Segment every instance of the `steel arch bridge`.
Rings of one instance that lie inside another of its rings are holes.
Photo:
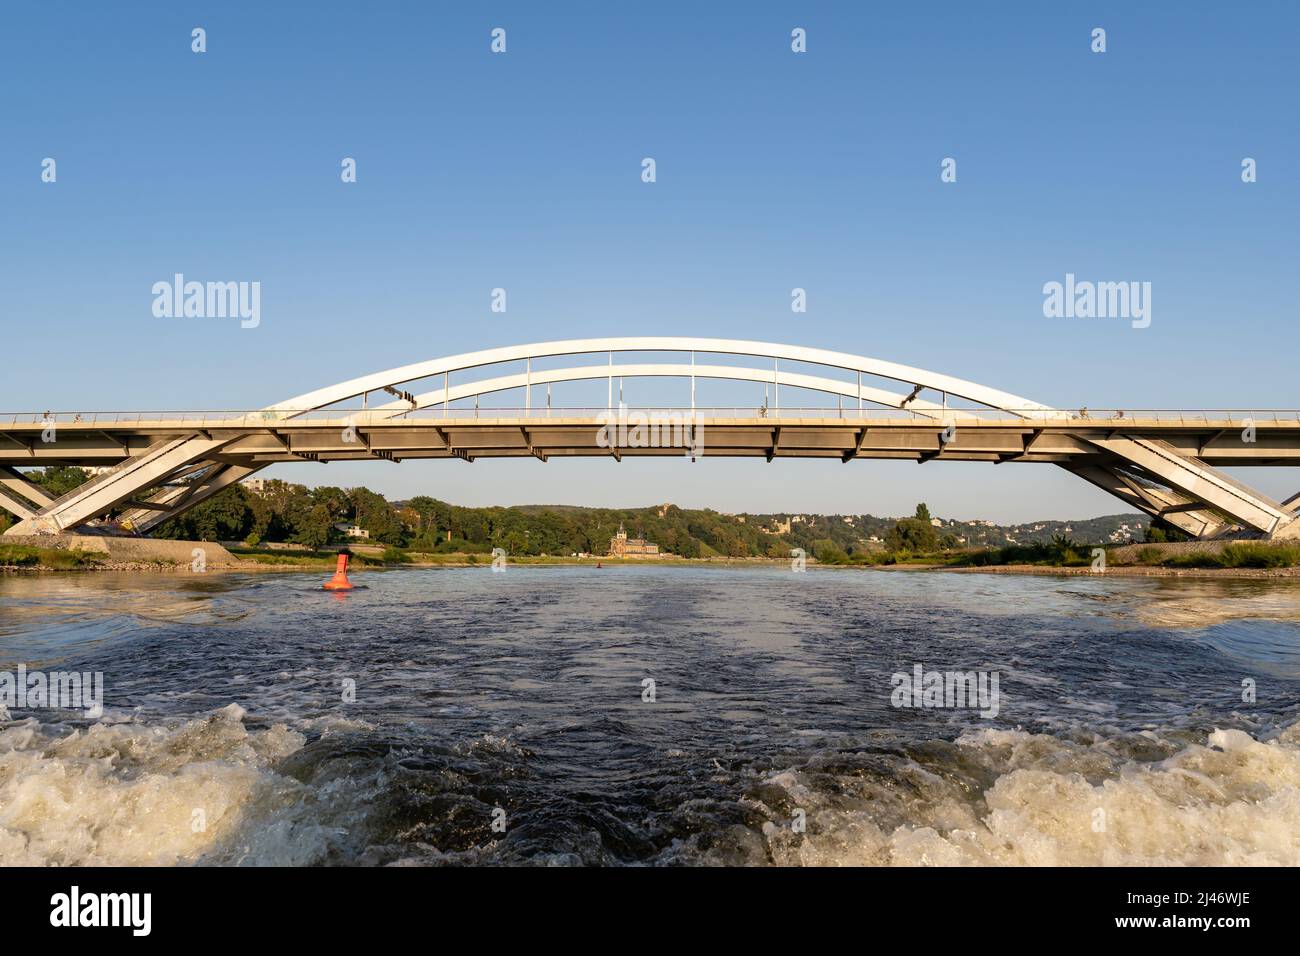
[[[52,534],[80,529],[141,534],[276,462],[422,458],[536,457],[669,455],[837,458],[846,463],[858,458],[1050,463],[1064,468],[1153,517],[1161,517],[1195,536],[1300,537],[1300,494],[1277,503],[1216,469],[1220,465],[1300,465],[1300,411],[1062,411],[1001,390],[927,370],[837,351],[741,340],[665,337],[622,337],[572,340],[490,349],[411,364],[318,389],[254,411],[0,413],[0,506],[18,517],[8,535]],[[622,404],[622,382],[629,377],[690,380],[689,405],[631,409]],[[762,384],[766,396],[761,407],[721,408],[696,405],[696,384],[700,379]],[[72,465],[99,469],[87,483],[54,500],[17,469],[45,465]],[[604,407],[562,408],[550,401],[553,384],[602,380],[608,383]],[[835,406],[782,407],[780,389],[834,398]],[[523,407],[483,407],[482,397],[523,390]],[[631,353],[673,354],[675,362],[615,362]],[[662,424],[678,428],[672,441],[653,440]],[[533,405],[537,389],[545,388],[545,405]],[[341,405],[360,398],[361,408]]]

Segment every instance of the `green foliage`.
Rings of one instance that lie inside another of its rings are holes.
[[[21,545],[0,544],[0,567],[10,567],[29,568],[40,567],[62,569],[72,569],[92,566],[98,563],[94,557],[80,551],[34,547]]]
[[[928,507],[922,503],[917,505],[915,517],[901,519],[895,523],[886,536],[886,543],[890,550],[902,553],[919,553],[936,551],[939,546],[939,534],[931,523]]]
[[[1273,569],[1300,565],[1300,545],[1287,542],[1251,542],[1234,542],[1226,545],[1218,552],[1197,550],[1166,556],[1162,563],[1166,566],[1192,568],[1240,568]]]
[[[350,501],[353,515],[357,525],[370,532],[370,539],[380,544],[399,545],[404,541],[405,531],[396,510],[383,496],[363,487],[348,489],[345,499]],[[326,525],[331,523],[330,513],[326,513]]]
[[[294,528],[289,540],[293,543],[301,544],[314,549],[322,546],[330,541],[333,525],[331,514],[326,504],[307,501],[295,513],[293,522]]]
[[[851,563],[848,554],[829,542],[820,543],[813,554],[818,562],[825,564],[842,565]]]
[[[26,472],[25,477],[41,487],[50,494],[56,498],[78,487],[90,478],[89,474],[82,468],[61,466],[52,466],[42,469]]]
[[[1300,566],[1300,543],[1282,542],[1244,541],[1227,544],[1219,551],[1209,549],[1168,553],[1154,546],[1138,548],[1132,559],[1133,563],[1144,566],[1186,568],[1239,568],[1272,569]],[[1055,566],[1083,566],[1091,563],[1090,548],[1080,548],[1067,540],[1051,544],[1038,543],[967,552],[955,557],[953,564],[975,566],[1019,564],[1039,564]]]
[[[153,533],[154,537],[210,541],[239,539],[249,533],[248,508],[247,499],[252,495],[240,486],[236,485],[224,490],[177,517],[163,523]]]
[[[1081,566],[1091,564],[1091,548],[1080,549],[1066,538],[1057,541],[1010,545],[999,548],[968,551],[955,556],[950,563],[960,566],[988,566],[1018,564],[1029,564],[1059,566]]]
[[[1144,541],[1151,543],[1182,542],[1191,540],[1191,536],[1163,518],[1155,518],[1147,528]]]

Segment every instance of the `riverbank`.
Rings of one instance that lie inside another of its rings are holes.
[[[810,556],[803,565],[810,569],[964,572],[968,573],[1149,576],[1173,577],[1300,578],[1300,543],[1243,540],[1151,544],[1128,544],[1105,549],[1105,563],[1097,562],[1099,548],[1069,543],[910,555],[877,552],[821,562]],[[0,571],[42,573],[61,571],[172,572],[333,570],[337,559],[337,550],[311,551],[194,541],[68,535],[0,542]],[[553,566],[788,567],[790,558],[722,557],[687,558],[670,555],[653,557],[529,556],[508,556],[510,566]],[[351,555],[351,568],[357,571],[390,568],[471,568],[489,566],[493,560],[492,554],[419,552],[393,548],[357,548]]]
[[[907,563],[864,565],[819,564],[810,559],[806,566],[809,571],[871,571],[905,573],[939,572],[943,573],[1048,576],[1204,578],[1213,579],[1300,579],[1300,567],[1261,568],[1243,567],[1179,567],[1156,565],[1108,565],[1103,572],[1090,567],[1023,564],[991,565],[962,565],[931,563]],[[0,574],[37,574],[79,572],[119,572],[192,575],[198,571],[191,562],[137,561],[111,561],[100,557],[50,549],[28,549],[20,561],[13,560],[12,552],[0,546]],[[599,567],[642,566],[748,568],[759,567],[786,568],[790,562],[784,559],[624,559],[612,558],[588,559],[524,557],[509,560],[509,566],[542,566]],[[316,571],[327,573],[334,568],[335,557],[293,557],[281,554],[249,557],[203,566],[203,573],[260,573]],[[490,560],[473,560],[475,555],[445,555],[440,560],[392,562],[354,557],[350,571],[363,574],[370,570],[419,569],[481,569],[490,566]]]
[[[71,571],[94,572],[177,572],[192,573],[201,567],[204,572],[241,571],[294,571],[313,570],[332,571],[337,561],[337,551],[313,552],[227,547],[207,541],[159,541],[166,548],[148,559],[150,539],[101,539],[114,543],[102,549],[88,549],[62,541],[63,547],[42,547],[29,544],[0,544],[0,573],[42,573]],[[511,566],[605,566],[634,565],[667,566],[785,566],[789,559],[747,558],[707,558],[691,559],[674,556],[637,558],[530,556],[509,557]],[[401,552],[394,549],[379,555],[357,551],[350,554],[351,571],[404,568],[481,568],[491,566],[492,555],[465,553],[440,554]],[[119,541],[133,543],[132,557],[113,554],[120,549]],[[197,552],[202,552],[202,561],[196,566]]]
[[[1150,577],[1248,579],[1300,579],[1300,567],[1268,568],[1236,567],[1232,568],[1151,566],[1135,565],[1107,565],[1104,571],[1096,571],[1089,567],[1063,567],[1019,564],[1015,565],[962,566],[929,566],[929,570],[971,574],[1003,574],[1102,577]]]

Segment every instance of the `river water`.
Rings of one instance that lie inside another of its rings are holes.
[[[103,672],[104,715],[39,708],[0,710],[0,864],[1300,864],[1300,585],[1294,582],[722,568],[509,566],[502,574],[484,568],[374,571],[355,576],[368,587],[342,596],[318,591],[322,573],[84,574],[0,577],[0,668]],[[974,672],[997,697],[965,702],[938,694],[931,706],[898,706],[900,677],[933,671]]]

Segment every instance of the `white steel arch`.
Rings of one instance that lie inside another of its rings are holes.
[[[744,340],[683,337],[614,337],[570,340],[496,348],[430,360],[366,375],[281,401],[264,410],[285,413],[285,418],[407,383],[501,363],[586,354],[609,354],[609,366],[590,365],[560,370],[539,370],[450,386],[416,395],[409,401],[390,402],[378,408],[398,413],[470,396],[547,383],[622,376],[672,376],[764,382],[816,390],[895,408],[903,408],[939,417],[943,407],[914,397],[924,388],[1029,418],[1053,416],[1054,409],[1023,397],[955,377],[918,368],[837,351]],[[831,379],[779,371],[781,360],[836,368],[909,384],[910,394],[899,394]],[[613,365],[613,354],[631,352],[692,352],[691,364],[661,364]],[[737,355],[774,360],[774,371],[741,367],[696,365],[695,353]]]

